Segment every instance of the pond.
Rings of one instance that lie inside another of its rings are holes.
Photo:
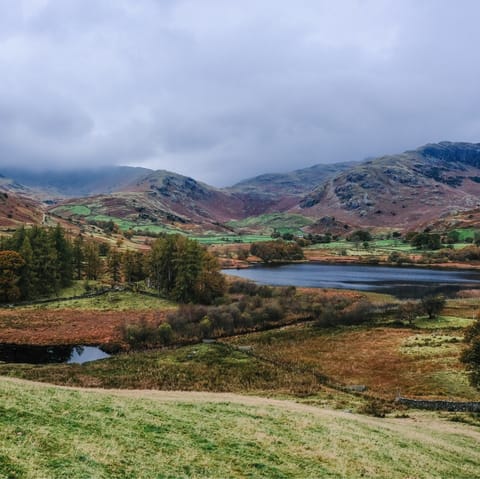
[[[432,293],[443,293],[449,295],[464,289],[480,289],[480,272],[461,270],[447,270],[407,267],[372,266],[366,265],[340,265],[309,263],[296,264],[268,265],[259,265],[251,268],[238,270],[222,270],[225,274],[237,276],[263,284],[283,286],[291,285],[301,287],[332,288],[379,292],[391,294],[400,297],[408,297],[415,298]]]
[[[74,346],[43,346],[27,345],[5,344],[0,344],[0,361],[10,363],[45,364],[59,363],[80,364],[87,362],[106,358],[110,356],[99,347],[93,346],[78,345]]]

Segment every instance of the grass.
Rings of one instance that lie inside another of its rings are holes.
[[[256,242],[271,241],[272,239],[269,235],[253,234],[241,234],[237,235],[210,235],[206,236],[194,235],[190,238],[194,239],[203,244],[207,244],[211,245],[216,244],[243,243],[251,243]]]
[[[277,213],[270,213],[246,218],[241,220],[231,220],[226,224],[232,228],[262,230],[267,234],[269,234],[275,230],[282,234],[287,233],[299,234],[302,233],[301,229],[314,223],[312,219],[299,214]]]
[[[229,340],[236,345],[250,345],[256,354],[268,359],[293,365],[298,368],[311,368],[328,377],[331,383],[350,385],[366,385],[370,395],[392,399],[400,391],[404,396],[439,397],[456,397],[463,400],[478,400],[479,392],[469,386],[465,388],[466,371],[458,359],[464,345],[459,339],[463,335],[456,330],[442,330],[442,335],[448,337],[448,347],[434,348],[435,354],[426,348],[418,354],[412,354],[413,349],[404,346],[418,337],[427,338],[433,334],[440,334],[430,330],[365,326],[321,329],[306,325],[280,330],[247,335]],[[450,374],[452,379],[446,384],[442,382],[440,374]]]
[[[478,446],[479,434],[469,425],[443,421],[419,414],[414,419],[377,419],[281,402],[270,403],[266,400],[242,404],[243,398],[216,398],[214,403],[207,398],[194,399],[189,396],[173,401],[146,398],[139,395],[132,397],[104,393],[67,390],[30,384],[18,384],[2,380],[0,386],[0,477],[5,478],[126,478],[303,478],[423,478],[442,477],[477,478],[480,465]]]
[[[58,214],[66,212],[73,215],[80,216],[87,216],[91,214],[91,210],[88,206],[82,205],[63,205],[65,206],[60,206],[51,210],[55,213]]]
[[[265,394],[290,394],[303,396],[318,393],[321,388],[321,382],[310,374],[301,374],[280,368],[268,362],[261,361],[244,352],[234,350],[223,344],[200,344],[171,350],[153,351],[121,354],[105,360],[79,365],[69,365],[65,364],[37,366],[28,365],[0,364],[0,374],[61,384],[84,386],[95,386],[111,388],[124,388],[205,391],[255,392]]]
[[[33,309],[70,309],[87,310],[110,311],[120,311],[137,310],[137,311],[158,309],[159,310],[175,308],[177,304],[162,298],[147,296],[127,291],[120,292],[111,292],[95,297],[69,300],[65,300],[37,305],[32,306]]]
[[[475,236],[475,233],[479,231],[478,228],[461,228],[453,230],[459,233],[459,238],[460,242],[465,242],[466,238],[470,238],[473,240]]]
[[[450,398],[454,397],[460,400],[478,400],[478,391],[467,385],[467,376],[459,357],[463,347],[462,334],[453,329],[430,330],[365,326],[318,329],[308,324],[271,331],[248,334],[224,340],[225,344],[202,344],[172,349],[122,354],[106,360],[81,365],[47,365],[41,366],[6,364],[0,365],[0,374],[61,384],[124,388],[249,392],[306,397],[316,401],[323,390],[323,378],[327,377],[329,385],[365,385],[370,395],[391,400],[400,392],[406,396]],[[226,345],[236,347],[249,346],[247,352],[232,349]],[[340,397],[339,401],[351,408],[346,397]],[[442,382],[442,377],[449,377],[448,383]]]
[[[435,319],[430,319],[426,316],[415,319],[415,325],[420,328],[427,329],[442,329],[447,328],[459,329],[467,327],[472,324],[473,320],[468,318],[452,316],[440,316]]]

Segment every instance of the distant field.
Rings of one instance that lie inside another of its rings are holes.
[[[237,229],[248,228],[261,230],[265,230],[266,235],[274,231],[281,233],[279,234],[290,233],[297,234],[302,233],[301,228],[315,223],[312,219],[299,214],[277,213],[271,213],[250,217],[240,220],[233,220],[228,222],[227,225]]]
[[[110,479],[191,478],[357,478],[361,477],[403,479],[410,477],[429,479],[433,477],[476,479],[480,468],[479,431],[471,426],[439,419],[432,415],[416,413],[410,418],[379,419],[282,401],[241,396],[127,391],[123,393],[68,390],[0,379],[0,478],[106,478]]]

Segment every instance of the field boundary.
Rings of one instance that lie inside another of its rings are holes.
[[[402,397],[397,397],[396,402],[415,409],[438,410],[443,411],[466,412],[480,412],[480,402],[461,402],[441,400],[425,400],[413,399]]]

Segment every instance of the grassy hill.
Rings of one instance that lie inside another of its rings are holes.
[[[228,394],[189,393],[149,391],[81,391],[0,379],[0,478],[48,478],[207,478],[357,478],[361,477],[378,478],[477,478],[480,466],[479,431],[471,426],[439,419],[424,413],[415,413],[413,417],[380,419],[284,401]]]

